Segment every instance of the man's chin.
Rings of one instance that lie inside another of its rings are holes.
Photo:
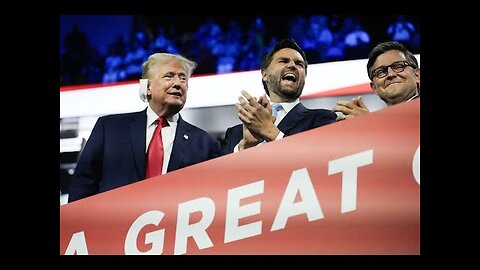
[[[296,99],[300,97],[301,93],[302,92],[297,90],[293,90],[285,91],[285,90],[282,92],[283,96],[287,97],[289,99]]]
[[[185,103],[184,102],[180,102],[176,101],[177,102],[168,102],[164,105],[169,108],[167,109],[174,114],[178,112],[182,109],[183,109]]]

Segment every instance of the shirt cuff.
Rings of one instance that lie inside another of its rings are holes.
[[[239,142],[235,147],[233,153],[239,152]]]
[[[282,139],[284,137],[284,133],[281,131],[280,130],[277,136],[276,135],[275,141]]]

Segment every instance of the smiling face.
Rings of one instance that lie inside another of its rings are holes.
[[[306,64],[299,52],[290,48],[284,48],[275,53],[269,66],[264,70],[262,70],[262,80],[267,84],[271,101],[276,102],[293,101],[301,95],[305,82],[306,73],[305,68]]]
[[[158,62],[149,70],[149,85],[147,89],[147,94],[151,96],[149,103],[150,107],[161,117],[169,117],[180,111],[185,104],[187,96],[188,84],[188,78],[187,71],[179,60],[173,59],[168,61]]]
[[[417,94],[417,84],[420,85],[420,68],[415,69],[410,66],[406,66],[404,70],[397,73],[390,66],[387,70],[387,73],[385,77],[381,78],[374,76],[370,85],[371,87],[384,102],[389,106],[406,101]],[[402,52],[395,50],[390,50],[378,56],[373,65],[371,70],[374,71],[380,67],[385,67],[390,65],[395,62],[402,61],[408,61]]]

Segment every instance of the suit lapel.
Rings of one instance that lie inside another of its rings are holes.
[[[133,117],[131,122],[129,123],[129,127],[132,145],[134,153],[134,157],[137,169],[137,172],[142,180],[145,176],[145,164],[146,134],[146,123],[147,119],[146,112],[146,108],[144,111],[140,112]]]
[[[289,135],[290,135],[288,132],[299,124],[302,123],[302,119],[307,116],[308,110],[307,108],[302,105],[304,104],[299,103],[285,116],[279,124],[278,127],[284,134]]]
[[[183,163],[184,157],[188,149],[191,139],[192,134],[191,134],[189,125],[182,119],[180,115],[177,124],[177,129],[175,135],[174,143],[167,171],[169,172],[173,170],[178,169]]]

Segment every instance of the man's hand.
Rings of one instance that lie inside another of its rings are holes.
[[[336,121],[341,121],[347,119],[353,118],[360,115],[370,112],[368,108],[363,101],[361,96],[354,98],[350,101],[348,101],[342,100],[338,101],[336,106],[334,106],[332,110],[335,112],[340,112],[343,114],[338,115],[336,119]]]
[[[242,91],[242,96],[238,97],[239,102],[235,104],[238,113],[237,114],[239,118],[244,124],[244,125],[255,139],[263,139],[267,141],[273,141],[279,133],[281,131],[274,125],[275,119],[272,115],[271,107],[266,96],[260,97],[258,101],[248,93],[246,91]],[[245,129],[244,131],[244,140],[245,138]]]
[[[239,150],[243,150],[248,148],[253,147],[257,145],[264,140],[260,137],[258,137],[258,138],[252,135],[252,134],[245,125],[245,124],[242,125],[243,131],[243,138],[239,143]]]

